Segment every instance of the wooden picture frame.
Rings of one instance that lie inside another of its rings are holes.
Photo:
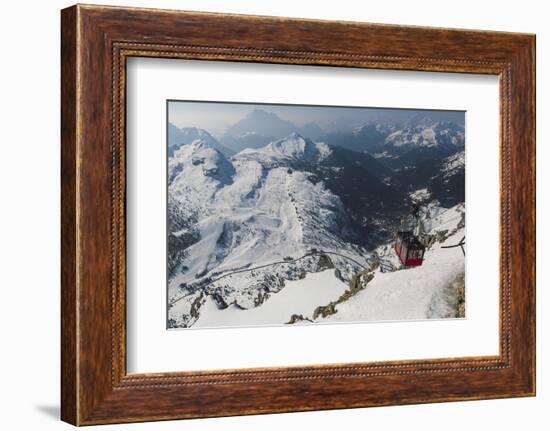
[[[79,5],[62,10],[61,42],[62,200],[62,234],[61,419],[75,425],[83,425],[406,404],[528,396],[535,395],[535,35],[522,34],[232,15]],[[401,70],[455,72],[499,75],[500,81],[501,216],[500,221],[500,352],[497,356],[277,368],[128,375],[126,371],[125,196],[125,123],[126,59],[133,56],[312,65]]]

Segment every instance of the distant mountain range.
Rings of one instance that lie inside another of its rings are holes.
[[[332,124],[323,128],[313,121],[301,126],[295,124],[290,121],[282,119],[274,113],[258,108],[253,110],[242,119],[227,128],[223,134],[216,141],[217,148],[226,155],[231,155],[247,148],[259,148],[295,132],[315,141],[338,146],[359,152],[366,152],[384,157],[384,151],[389,151],[388,155],[390,159],[397,153],[401,154],[412,146],[436,147],[459,146],[464,145],[464,136],[463,113],[430,111],[429,115],[423,114],[405,117],[399,112],[393,114],[394,121],[367,119],[358,125],[356,121],[343,117]],[[170,123],[169,128],[169,147],[176,148],[178,144],[188,144],[199,137],[199,129],[192,127],[178,128]],[[207,133],[207,139],[212,138],[204,129],[201,133]],[[454,149],[446,152],[452,153]]]

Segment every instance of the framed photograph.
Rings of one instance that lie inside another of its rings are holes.
[[[465,112],[454,111],[187,101],[168,100],[167,237],[168,329],[197,328],[426,319],[465,318]]]
[[[526,396],[535,395],[535,39],[534,35],[81,5],[62,10],[62,398],[61,419],[76,425],[83,425]]]

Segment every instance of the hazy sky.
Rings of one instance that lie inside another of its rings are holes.
[[[204,129],[215,135],[221,135],[227,127],[239,121],[256,108],[277,114],[282,119],[290,121],[299,126],[313,121],[323,128],[330,128],[332,124],[343,118],[362,124],[369,120],[381,120],[404,121],[421,113],[429,117],[431,113],[441,117],[458,122],[464,123],[464,113],[460,111],[440,111],[401,109],[367,108],[359,108],[324,106],[256,104],[174,101],[169,101],[168,120],[177,127],[196,127]]]

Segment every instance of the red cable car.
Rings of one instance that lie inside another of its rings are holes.
[[[425,249],[425,247],[411,231],[398,231],[395,244],[395,250],[402,263],[405,267],[413,267],[422,265]]]

